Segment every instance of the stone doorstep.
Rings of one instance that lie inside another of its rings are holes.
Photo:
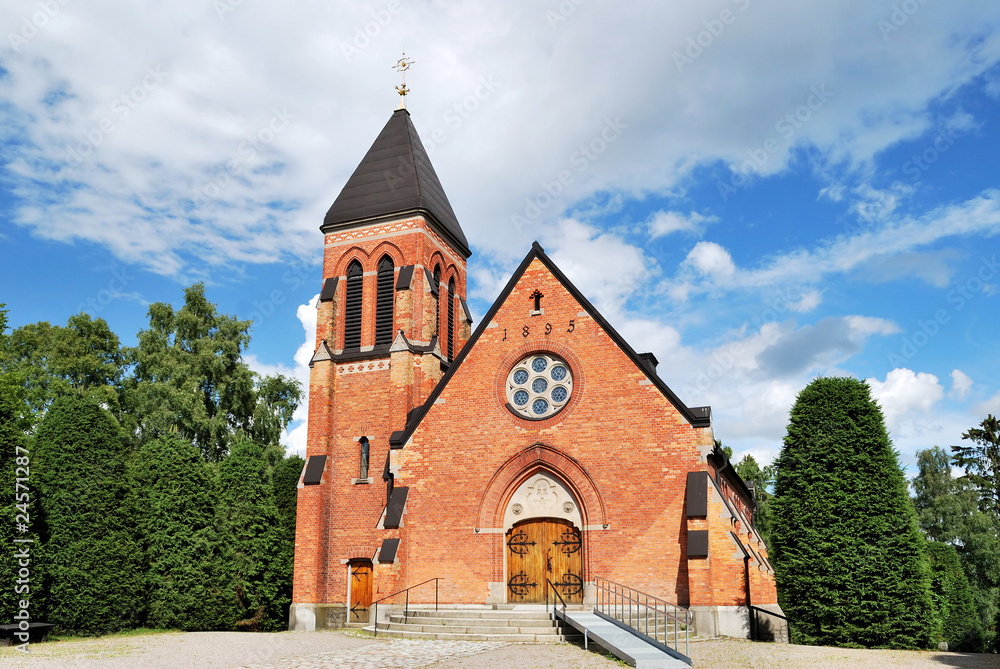
[[[484,634],[493,635],[516,634],[527,634],[536,635],[559,634],[559,630],[554,624],[550,627],[530,626],[526,627],[506,626],[482,626],[446,625],[402,623],[392,623],[390,627],[379,629],[406,631],[451,633],[460,634]]]
[[[478,618],[483,619],[500,619],[504,620],[516,618],[521,619],[551,619],[551,615],[543,609],[535,611],[514,611],[450,609],[441,609],[437,611],[420,609],[416,610],[410,609],[407,617],[461,618],[470,619]],[[393,611],[391,615],[402,615],[402,611]]]
[[[555,643],[582,640],[582,635],[544,634],[464,634],[441,632],[420,632],[379,628],[378,636],[402,638],[472,641],[488,641],[512,643]],[[373,632],[374,628],[366,627],[364,631]]]
[[[467,621],[466,624],[475,625],[485,625],[502,626],[506,625],[519,626],[536,624],[537,625],[546,625],[553,622],[551,617],[543,615],[535,616],[470,616],[448,615],[420,615],[416,616],[411,613],[406,616],[406,622],[415,621],[420,621],[424,624],[456,624],[449,621]],[[399,621],[403,623],[404,613],[391,613],[388,618],[393,622]]]

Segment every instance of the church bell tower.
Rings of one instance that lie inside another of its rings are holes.
[[[421,406],[470,336],[471,318],[465,301],[468,243],[406,109],[396,109],[330,208],[320,228],[324,236],[323,284],[318,307],[315,353],[311,361],[307,461],[298,495],[293,602],[290,613],[290,629],[319,629],[339,626],[346,620],[367,619],[367,605],[375,594],[392,592],[397,574],[385,548],[398,545],[398,524],[386,516],[392,480],[388,459],[394,433],[402,434],[415,409]]]

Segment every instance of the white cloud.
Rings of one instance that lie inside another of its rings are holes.
[[[790,310],[799,313],[807,313],[816,309],[822,301],[822,295],[820,291],[816,290],[807,290],[801,297],[799,301],[788,305]]]
[[[884,382],[871,378],[866,380],[883,410],[889,430],[894,431],[903,426],[904,422],[927,414],[944,396],[944,390],[936,376],[922,372],[916,373],[906,368],[896,368],[888,373]]]
[[[998,392],[988,399],[976,405],[974,411],[976,415],[983,416],[989,414],[996,415],[1000,414],[1000,392]]]
[[[949,396],[963,401],[968,395],[973,383],[973,379],[960,370],[956,369],[951,372],[952,386],[949,392]]]
[[[993,3],[927,3],[915,19],[886,41],[875,27],[890,9],[859,0],[802,7],[790,0],[734,12],[736,21],[691,63],[680,69],[673,58],[716,12],[697,3],[622,6],[589,2],[553,29],[536,5],[524,1],[473,6],[440,3],[404,6],[364,45],[351,44],[373,19],[373,9],[356,3],[239,4],[221,20],[209,3],[166,3],[150,7],[83,5],[63,8],[34,37],[4,57],[2,136],[18,140],[7,145],[5,173],[21,200],[16,222],[49,239],[92,241],[106,246],[121,259],[167,275],[201,275],[227,263],[259,263],[312,254],[321,217],[394,107],[392,61],[405,36],[424,35],[408,78],[412,114],[470,240],[484,250],[517,255],[525,246],[510,220],[532,201],[545,203],[534,223],[550,228],[566,209],[599,193],[639,195],[681,192],[698,166],[725,164],[739,167],[752,155],[764,155],[758,174],[783,172],[800,146],[815,152],[819,169],[826,165],[866,166],[883,150],[934,127],[933,101],[982,76],[1000,59],[1000,32],[981,28],[997,24],[1000,8]],[[818,89],[826,92],[805,121],[780,132],[780,121],[801,111]],[[26,5],[0,5],[4,25],[21,27]],[[266,131],[276,112],[287,108],[291,123],[277,134]],[[864,213],[880,221],[894,206],[891,195],[876,211],[866,204]],[[71,167],[68,147],[84,156],[83,166]],[[694,213],[670,224],[692,225]],[[971,126],[953,113],[952,125]]]
[[[639,248],[629,244],[613,233],[602,232],[596,227],[568,218],[560,221],[556,229],[546,233],[543,239],[551,258],[566,275],[605,316],[612,318],[623,310],[625,301],[642,286],[652,273],[648,265],[650,261]]]
[[[713,242],[702,241],[696,244],[685,259],[684,264],[695,269],[698,273],[715,281],[724,281],[733,277],[736,271],[735,265],[728,251],[721,246]]]
[[[675,211],[665,211],[661,210],[654,213],[649,219],[647,224],[650,237],[655,238],[667,235],[676,232],[686,232],[700,235],[708,224],[713,223],[719,220],[716,216],[705,216],[697,212],[692,212],[688,215]]]

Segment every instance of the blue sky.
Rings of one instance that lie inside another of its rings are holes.
[[[183,287],[200,279],[222,311],[255,321],[249,358],[257,370],[307,377],[320,275],[321,218],[397,104],[395,62],[404,46],[415,63],[407,77],[409,110],[472,246],[469,298],[475,316],[483,314],[535,239],[636,348],[656,353],[661,377],[690,405],[712,404],[717,438],[766,462],[776,456],[794,396],[815,376],[847,374],[869,380],[906,465],[918,448],[959,443],[962,431],[1000,410],[997,234],[1000,230],[1000,34],[1000,5],[978,2],[844,1],[813,6],[787,0],[727,0],[699,3],[617,3],[582,0],[459,4],[423,1],[256,3],[221,0],[168,3],[43,3],[14,0],[0,9],[0,301],[9,304],[12,326],[43,320],[59,324],[81,309],[106,319],[127,345],[144,326],[149,302],[180,302]],[[286,442],[293,451],[304,448],[303,410]]]

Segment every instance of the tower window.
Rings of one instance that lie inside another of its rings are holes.
[[[438,334],[439,330],[440,308],[440,292],[439,288],[440,284],[440,266],[436,265],[433,274],[433,280],[432,293],[434,297],[434,318],[431,335],[433,336]]]
[[[346,288],[345,329],[344,349],[360,348],[361,338],[361,328],[363,304],[363,271],[360,262],[354,260],[347,269]]]
[[[448,300],[447,310],[448,324],[447,330],[448,342],[448,360],[454,360],[454,340],[455,336],[454,325],[455,321],[454,314],[454,304],[455,282],[453,278],[449,281],[447,298]]]
[[[370,447],[369,440],[363,435],[359,441],[360,447],[360,456],[359,479],[368,479],[369,463]]]
[[[382,258],[378,266],[377,281],[377,293],[375,335],[375,345],[390,344],[393,337],[393,311],[394,289],[393,285],[394,273],[394,266],[391,258],[387,255]]]

